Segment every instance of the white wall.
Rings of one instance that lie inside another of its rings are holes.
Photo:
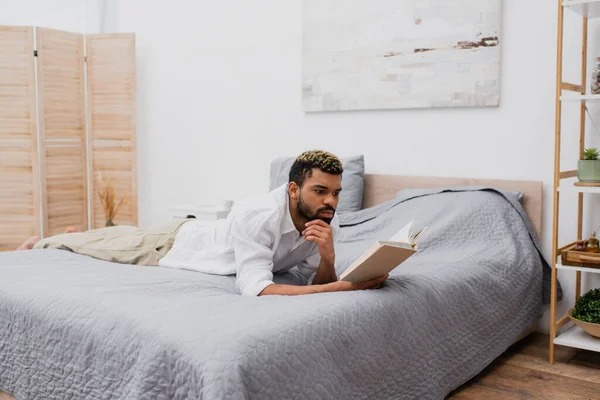
[[[554,117],[555,9],[542,0],[530,1],[525,4],[506,1],[504,10],[502,106],[495,108],[401,110],[305,114],[301,113],[301,2],[261,1],[192,2],[173,0],[167,6],[138,0],[119,3],[119,30],[137,32],[138,124],[140,160],[141,222],[146,224],[161,216],[169,205],[184,201],[210,201],[218,195],[236,199],[267,190],[269,161],[277,155],[294,155],[307,148],[324,148],[342,156],[364,152],[368,172],[543,180],[550,182],[552,177]],[[539,25],[534,36],[535,46],[524,38],[535,13]]]
[[[43,27],[82,33],[96,33],[113,31],[117,29],[116,13],[117,9],[117,0],[0,0],[0,25],[18,25]]]

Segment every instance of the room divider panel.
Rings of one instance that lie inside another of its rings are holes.
[[[34,235],[49,236],[63,232],[67,226],[74,226],[80,230],[97,228],[105,225],[104,213],[97,194],[99,189],[96,177],[100,171],[105,182],[112,179],[118,198],[126,195],[128,203],[119,213],[113,223],[137,225],[137,189],[135,107],[135,34],[99,34],[89,35],[44,28],[0,26],[0,250],[12,250],[27,237]]]
[[[40,209],[36,102],[33,27],[0,27],[0,250],[14,249],[22,239],[32,235],[39,235],[41,230]]]
[[[48,236],[64,232],[65,227],[72,226],[84,231],[88,225],[87,211],[88,207],[86,153],[86,131],[84,65],[84,54],[83,35],[79,34],[48,29],[36,28],[37,55],[38,109],[39,114],[41,182],[42,224],[44,235]]]
[[[101,171],[103,179],[112,178],[113,185],[118,195],[126,194],[131,198],[119,212],[115,223],[138,225],[138,208],[137,197],[133,195],[137,190],[135,103],[135,40],[133,34],[108,34],[104,35],[87,35],[87,62],[89,118],[90,155],[92,163],[92,172]],[[104,226],[105,222],[103,211],[98,196],[94,196],[91,211],[93,228]],[[98,179],[92,179],[91,183],[93,192],[97,192]]]

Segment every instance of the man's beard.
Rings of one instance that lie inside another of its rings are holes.
[[[302,196],[300,194],[297,205],[297,210],[300,215],[307,219],[307,221],[311,221],[316,219],[320,219],[328,224],[330,224],[333,218],[319,217],[319,213],[326,211],[332,211],[335,216],[335,211],[332,207],[328,206],[323,207],[319,209],[313,214],[307,204],[303,202]]]

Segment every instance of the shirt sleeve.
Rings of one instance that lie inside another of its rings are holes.
[[[269,229],[268,224],[269,218],[259,211],[253,211],[249,210],[241,214],[232,225],[231,232],[236,264],[236,287],[242,295],[253,296],[257,296],[264,288],[273,283],[273,252],[270,246],[274,241],[272,229]]]
[[[316,275],[320,261],[320,254],[317,246],[315,245],[313,250],[309,255],[302,263],[298,265],[298,270],[303,277],[307,280],[307,285],[311,285]]]

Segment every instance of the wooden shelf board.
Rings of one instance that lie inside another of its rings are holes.
[[[556,268],[558,269],[574,271],[586,272],[600,274],[600,268],[595,268],[583,267],[575,266],[563,265],[558,262],[556,263]]]
[[[600,339],[590,335],[573,323],[571,321],[565,328],[554,340],[554,344],[571,347],[592,351],[600,352]]]
[[[567,0],[562,3],[564,8],[570,10],[584,17],[589,18],[596,18],[600,17],[600,0]]]
[[[596,182],[582,182],[576,181],[574,184],[575,186],[580,187],[600,187],[600,183]]]

